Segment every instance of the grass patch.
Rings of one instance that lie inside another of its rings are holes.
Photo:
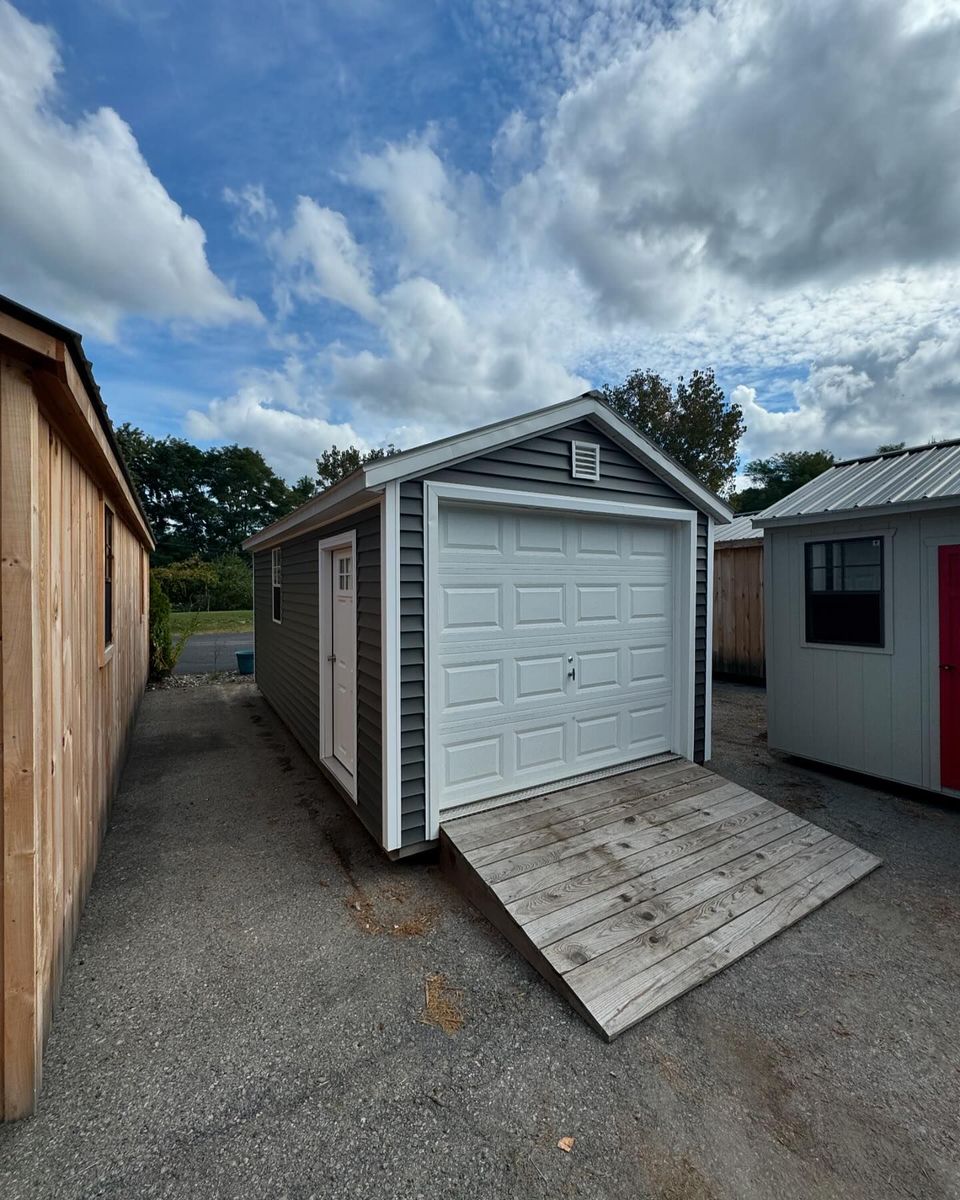
[[[197,633],[247,633],[253,631],[253,610],[231,610],[229,611],[171,612],[170,617],[171,632],[175,637]]]

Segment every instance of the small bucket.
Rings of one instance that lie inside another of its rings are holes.
[[[241,650],[236,652],[237,666],[238,673],[241,675],[252,675],[254,672],[254,650]]]

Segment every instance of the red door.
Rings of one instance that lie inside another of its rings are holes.
[[[960,545],[939,546],[939,643],[941,770],[941,787],[960,790]]]

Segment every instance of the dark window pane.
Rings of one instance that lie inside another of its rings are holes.
[[[875,594],[858,595],[854,593],[811,593],[807,595],[806,612],[806,639],[811,642],[882,647],[884,643],[884,629],[882,596]]]
[[[277,587],[272,588],[273,600],[273,620],[280,621],[282,616],[281,605],[281,589]]]
[[[883,578],[883,539],[857,538],[810,543],[805,547],[805,625],[806,641],[840,645],[883,647],[885,638]]]

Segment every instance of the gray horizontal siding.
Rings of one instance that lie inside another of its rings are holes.
[[[620,502],[648,503],[691,509],[689,502],[587,420],[565,427],[430,474],[428,480],[571,496],[571,508],[575,510],[577,495]],[[426,835],[424,638],[424,520],[423,481],[417,480],[400,485],[401,691],[401,778],[403,846],[423,840]],[[704,755],[706,674],[706,580],[707,518],[699,513],[697,529],[697,554],[696,649],[694,756],[701,763]],[[601,477],[599,481],[572,479],[570,442],[584,439],[600,445]]]
[[[256,680],[261,692],[314,761],[320,762],[319,723],[319,539],[356,530],[357,560],[357,812],[379,843],[382,839],[382,744],[380,508],[371,508],[282,545],[282,623],[272,621],[271,551],[254,554],[254,597],[256,629]]]
[[[689,502],[680,499],[675,491],[593,425],[585,420],[497,451],[489,456],[479,456],[429,475],[429,480],[492,487],[501,487],[555,494],[588,494],[591,498],[621,502],[648,502],[690,508]],[[574,479],[571,475],[571,442],[575,440],[589,441],[600,445],[600,481]]]

